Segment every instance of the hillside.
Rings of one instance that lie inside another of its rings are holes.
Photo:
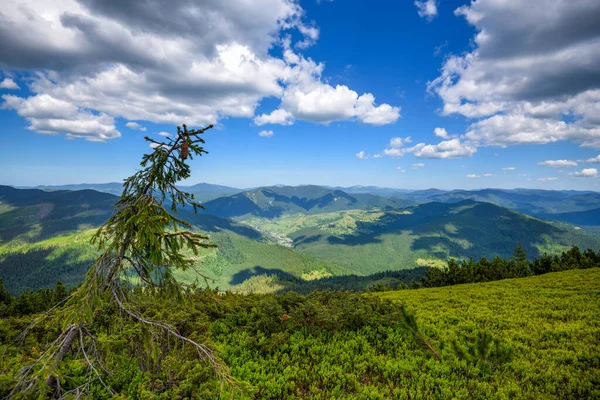
[[[596,208],[594,209],[574,212],[551,214],[541,214],[540,217],[548,219],[570,223],[576,225],[587,227],[600,227],[600,208]]]
[[[361,273],[368,274],[386,270],[395,270],[411,268],[421,265],[436,265],[437,260],[445,260],[449,257],[461,258],[510,257],[516,245],[520,242],[531,258],[547,252],[555,253],[576,245],[582,248],[600,249],[600,239],[572,226],[544,221],[488,203],[479,203],[468,200],[453,204],[428,203],[398,211],[375,212],[358,215],[340,214],[338,218],[304,225],[287,222],[288,229],[287,234],[296,250],[331,261]],[[277,226],[277,221],[272,221],[273,225]]]
[[[240,193],[235,195],[222,197],[205,203],[206,212],[222,217],[231,218],[242,218],[250,216],[274,218],[289,214],[315,214],[346,210],[379,208],[384,209],[400,208],[413,202],[402,200],[394,200],[367,193],[349,194],[340,190],[330,189],[318,186],[309,185],[307,186],[277,186],[260,188]]]
[[[447,192],[431,191],[409,193],[402,196],[424,202],[428,201],[435,202],[452,203],[467,200],[492,203],[500,206],[531,215],[548,214],[589,210],[597,207],[600,202],[600,193],[594,192],[570,191],[561,191],[526,189],[504,190],[499,189],[468,190],[456,190]]]
[[[59,191],[63,190],[76,191],[88,189],[120,196],[123,188],[122,184],[118,182],[111,182],[109,183],[87,184],[48,185],[42,185],[34,187],[16,187],[20,189],[35,189],[47,191]],[[243,190],[226,186],[206,183],[200,183],[190,186],[180,185],[179,187],[190,193],[194,194],[198,202],[203,202],[223,196],[239,193]]]
[[[480,203],[468,200],[456,203],[427,203],[402,209],[391,208],[398,202],[370,194],[350,194],[317,186],[261,188],[206,202],[207,212],[195,214],[189,209],[180,210],[179,216],[193,225],[194,229],[208,234],[220,248],[199,254],[197,266],[215,280],[210,285],[226,288],[243,284],[245,280],[259,276],[263,283],[277,279],[290,280],[351,274],[366,275],[384,271],[397,271],[423,266],[441,265],[448,257],[469,258],[510,257],[515,246],[520,242],[531,257],[547,252],[559,252],[573,245],[595,249],[600,248],[600,238],[566,224],[539,220],[489,203]],[[91,190],[71,191],[45,191],[33,189],[18,189],[2,186],[0,190],[0,274],[11,291],[53,286],[58,278],[69,286],[79,283],[98,253],[87,243],[94,228],[100,225],[111,215],[116,196]],[[196,280],[196,272],[190,271],[179,278],[189,282]],[[236,220],[216,216],[211,213],[233,216]]]
[[[63,190],[74,191],[84,190],[88,189],[120,196],[122,192],[123,187],[121,183],[117,182],[112,182],[108,183],[93,183],[89,184],[85,183],[81,184],[52,185],[40,185],[33,187],[16,187],[22,189],[35,189],[47,191],[59,191]]]
[[[59,234],[87,229],[98,226],[106,221],[112,213],[111,209],[117,198],[113,195],[92,190],[68,191],[44,191],[36,189],[17,189],[7,186],[0,186],[0,244],[13,241],[17,243],[28,243],[46,239]]]
[[[69,287],[81,282],[99,252],[88,242],[95,231],[112,213],[111,207],[117,200],[116,196],[91,190],[73,191],[45,191],[34,189],[18,189],[2,186],[0,190],[0,276],[9,290],[16,293],[22,290],[54,286],[58,279]],[[211,287],[228,288],[256,275],[277,275],[298,278],[311,273],[334,275],[349,274],[349,270],[311,256],[298,253],[274,243],[273,239],[246,225],[209,214],[194,214],[189,208],[179,211],[179,216],[193,225],[194,230],[210,235],[212,242],[219,245],[218,249],[205,249],[198,257],[197,268],[214,280],[209,281]],[[192,282],[198,277],[195,271],[189,271],[179,276],[183,281]]]
[[[600,268],[552,273],[533,277],[429,289],[406,290],[369,294],[315,292],[305,296],[294,293],[278,295],[243,295],[196,291],[186,300],[148,296],[143,299],[147,317],[160,317],[215,348],[237,382],[236,387],[222,386],[209,365],[198,361],[193,353],[181,346],[164,346],[162,362],[153,364],[155,377],[145,369],[133,324],[107,307],[98,310],[104,318],[97,328],[101,348],[108,354],[104,367],[112,373],[105,375],[105,383],[126,396],[152,399],[167,398],[301,399],[313,394],[314,398],[365,399],[415,398],[420,399],[597,399],[600,376],[600,327],[597,322],[600,303]],[[0,359],[0,397],[8,393],[20,368],[38,357],[46,337],[56,333],[55,321],[38,325],[19,351],[15,345],[15,338],[36,316],[0,319],[0,349],[7,356]],[[69,361],[64,367],[70,379],[64,384],[67,389],[84,377],[85,370],[79,361]],[[416,335],[405,327],[402,309],[417,319]],[[111,398],[99,383],[94,383],[94,399]],[[438,360],[423,340],[441,355]]]
[[[206,183],[199,183],[194,185],[188,186],[178,186],[183,190],[194,195],[196,200],[203,203],[208,201],[214,199],[225,196],[236,194],[244,190],[236,188],[225,186]]]

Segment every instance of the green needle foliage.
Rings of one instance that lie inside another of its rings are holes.
[[[185,126],[177,128],[177,135],[162,142],[146,137],[155,150],[143,156],[140,170],[125,180],[123,193],[116,205],[116,212],[98,231],[92,239],[102,253],[90,269],[82,286],[41,318],[50,318],[62,326],[62,331],[41,356],[33,364],[22,369],[16,386],[11,393],[25,396],[50,395],[58,399],[89,393],[91,381],[99,381],[110,395],[116,394],[102,379],[109,372],[104,370],[102,352],[98,350],[94,327],[98,325],[98,310],[112,307],[115,311],[139,326],[137,340],[140,344],[135,355],[140,358],[146,354],[148,366],[159,361],[161,352],[179,344],[189,346],[197,352],[199,357],[209,362],[222,381],[229,381],[227,370],[217,359],[210,348],[180,334],[176,328],[166,323],[144,318],[138,298],[149,294],[164,298],[180,298],[188,294],[185,287],[174,278],[173,271],[193,268],[194,259],[183,254],[183,250],[190,250],[196,255],[199,248],[214,246],[207,243],[208,237],[189,231],[190,225],[176,216],[179,207],[191,206],[196,211],[203,206],[195,201],[193,195],[182,191],[174,185],[179,181],[190,177],[189,160],[207,153],[202,146],[205,142],[200,136],[213,125],[199,130],[190,130]],[[84,360],[89,370],[88,379],[75,388],[65,392],[61,388],[61,363],[71,351]]]

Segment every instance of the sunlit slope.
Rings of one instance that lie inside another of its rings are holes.
[[[16,189],[6,186],[0,186],[0,244],[11,242],[18,244],[31,243],[61,234],[87,229],[98,226],[107,220],[112,212],[112,207],[118,198],[113,195],[92,190],[68,191],[59,191],[47,192],[35,189]]]
[[[322,258],[365,274],[386,270],[413,268],[418,265],[429,265],[437,260],[445,260],[450,257],[461,258],[491,258],[498,256],[506,258],[511,256],[515,247],[520,243],[531,257],[565,250],[575,245],[584,248],[600,249],[600,239],[570,225],[552,223],[531,217],[488,203],[479,203],[468,200],[453,204],[429,203],[406,209],[353,215],[343,214],[336,220],[317,222],[312,226],[308,224],[298,224],[298,230],[286,233],[296,250]],[[282,219],[282,224],[292,225],[287,221]],[[352,217],[355,221],[347,221]]]
[[[594,393],[599,397],[600,364],[600,268],[584,270],[574,270],[531,277],[476,284],[470,284],[439,288],[385,292],[377,295],[403,304],[414,313],[424,333],[438,346],[443,342],[447,344],[458,337],[472,334],[479,330],[484,330],[506,343],[513,349],[515,358],[509,368],[496,374],[489,383],[499,391],[493,395],[503,398],[548,398],[556,399],[581,398],[583,393]],[[483,382],[472,382],[479,385]]]
[[[299,278],[304,274],[318,273],[335,275],[350,274],[349,270],[309,255],[299,253],[290,249],[268,241],[257,242],[252,235],[244,236],[228,230],[216,230],[212,232],[202,232],[210,236],[210,242],[218,245],[218,248],[202,249],[196,258],[197,262],[194,268],[179,274],[180,280],[191,283],[197,280],[204,286],[205,282],[198,272],[211,278],[208,282],[211,287],[228,288],[256,275],[277,275],[282,277]],[[92,229],[63,235],[28,244],[6,246],[0,245],[0,275],[6,288],[15,294],[23,290],[54,286],[58,279],[68,286],[76,285],[84,280],[86,272],[100,253],[89,242],[96,229]],[[246,231],[253,231],[246,227]]]
[[[205,203],[206,212],[222,217],[243,219],[249,217],[275,218],[291,214],[316,214],[347,210],[379,208],[384,209],[401,208],[414,202],[400,199],[390,199],[366,193],[349,194],[340,190],[330,189],[313,185],[291,187],[287,186],[264,187],[229,196],[225,196]]]

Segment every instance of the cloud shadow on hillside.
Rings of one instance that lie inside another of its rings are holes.
[[[17,293],[23,290],[46,288],[54,287],[58,280],[68,286],[73,286],[82,282],[89,268],[93,263],[96,257],[92,254],[88,257],[84,257],[84,251],[77,249],[70,249],[62,250],[61,254],[50,259],[56,249],[55,247],[32,250],[26,252],[10,253],[0,257],[0,276],[3,280],[4,285],[11,293]]]
[[[268,269],[257,265],[253,267],[245,269],[233,275],[233,276],[229,282],[230,285],[236,285],[241,283],[253,277],[262,275],[271,276],[275,275],[279,277],[284,280],[297,280],[298,278],[291,274],[280,269]]]

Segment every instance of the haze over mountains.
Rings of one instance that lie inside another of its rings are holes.
[[[600,249],[600,238],[598,234],[600,194],[596,192],[486,189],[475,191],[444,191],[435,189],[410,191],[372,187],[330,188],[313,185],[264,187],[246,190],[204,183],[183,188],[196,193],[207,209],[196,215],[186,209],[180,210],[180,217],[191,223],[196,230],[207,233],[219,248],[208,250],[198,256],[198,266],[214,279],[213,285],[223,288],[234,287],[258,275],[274,275],[300,278],[336,276],[352,274],[367,275],[389,270],[405,270],[422,266],[442,265],[448,258],[510,257],[515,246],[520,243],[532,258],[544,253],[556,253],[575,245],[585,248]],[[108,218],[117,199],[120,183],[71,185],[26,190],[0,185],[0,273],[9,289],[17,291],[29,288],[52,286],[58,278],[71,286],[82,280],[97,253],[88,241],[94,230]],[[192,272],[180,278],[191,281],[197,278]]]
[[[348,187],[335,186],[337,187],[310,185],[292,186],[280,185],[268,186],[250,189],[243,189],[208,183],[200,183],[193,185],[179,187],[195,195],[198,201],[205,202],[219,198],[237,194],[243,194],[237,199],[243,203],[242,197],[263,196],[257,193],[267,190],[292,198],[299,195],[303,198],[309,198],[314,199],[337,190],[347,195],[358,195],[363,194],[374,195],[391,199],[387,204],[391,206],[409,205],[427,202],[435,202],[450,203],[465,200],[471,200],[491,203],[517,211],[532,215],[541,215],[585,211],[593,209],[600,209],[600,192],[590,191],[564,190],[517,189],[495,189],[491,188],[472,190],[442,190],[433,188],[422,190],[413,190],[359,185]],[[119,195],[122,190],[122,184],[115,182],[109,183],[38,186],[32,188],[49,191],[60,190],[78,190],[89,189]],[[372,205],[377,202],[385,206],[386,201],[366,196],[354,196],[356,201],[363,202]],[[220,207],[222,202],[214,202],[215,207]],[[15,186],[24,189],[33,187],[25,187]]]

